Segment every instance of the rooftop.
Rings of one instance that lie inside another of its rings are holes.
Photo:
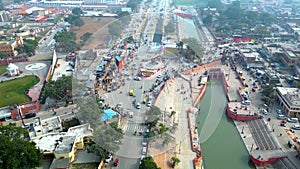
[[[288,100],[290,101],[293,106],[300,106],[300,92],[298,88],[289,88],[281,87],[277,87],[277,89],[280,93],[283,96]]]
[[[80,126],[71,127],[67,132],[55,133],[47,133],[43,135],[36,137],[32,138],[32,139],[36,144],[36,146],[40,148],[43,152],[47,152],[52,153],[54,152],[58,154],[67,153],[71,151],[73,147],[75,142],[81,141],[84,136],[87,136],[92,135],[93,131],[90,127],[89,124],[78,125]],[[42,124],[45,124],[45,121],[42,121]],[[48,120],[46,121],[50,121],[52,120]]]
[[[71,152],[73,148],[75,139],[76,139],[76,136],[72,136],[66,135],[64,136],[59,138],[59,141],[55,141],[57,142],[55,144],[57,145],[54,151],[57,154],[63,154]]]

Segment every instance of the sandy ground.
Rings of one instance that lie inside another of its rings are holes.
[[[108,31],[107,25],[116,19],[112,17],[82,17],[83,20],[85,24],[79,29],[78,27],[74,27],[70,30],[75,32],[77,36],[77,41],[75,42],[79,43],[80,42],[80,38],[83,34],[88,32],[93,33],[93,34],[90,40],[87,41],[83,48],[84,49],[97,48],[101,48],[101,46],[106,45],[110,38],[110,35]]]

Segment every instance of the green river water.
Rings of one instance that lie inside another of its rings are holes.
[[[226,105],[227,101],[223,88],[221,79],[217,80],[215,79],[208,83],[206,91],[198,106],[200,107],[201,111],[197,117],[198,128],[200,136],[206,135],[206,140],[201,142],[201,148],[203,153],[204,165],[205,169],[251,169],[255,168],[255,167],[249,158],[249,155],[239,134],[232,120],[227,117],[224,105]],[[219,113],[221,114],[217,114],[213,110],[218,107],[223,110]],[[211,118],[207,118],[209,113],[214,113],[209,115]],[[203,128],[204,123],[206,127]],[[214,131],[207,131],[212,130]],[[205,134],[210,133],[212,134]]]

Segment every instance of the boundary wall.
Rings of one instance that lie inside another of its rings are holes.
[[[0,60],[0,66],[4,66],[9,64],[10,63],[22,62],[26,62],[30,60],[27,58],[21,58],[19,59],[8,59]]]

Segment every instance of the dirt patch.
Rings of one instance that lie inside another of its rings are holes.
[[[72,27],[71,31],[75,32],[77,37],[77,41],[75,42],[79,43],[80,42],[80,38],[83,34],[88,32],[93,33],[92,37],[86,42],[82,48],[82,49],[99,48],[106,47],[107,44],[110,39],[110,35],[108,31],[107,25],[113,21],[117,19],[113,17],[82,17],[83,20],[85,24],[79,29],[78,27]]]
[[[158,138],[155,142],[151,144],[151,150],[153,154],[153,158],[157,165],[162,169],[172,169],[171,166],[171,158],[175,156],[176,155],[175,152],[176,151],[175,142],[173,142],[169,143],[166,147],[161,145],[162,139]]]

